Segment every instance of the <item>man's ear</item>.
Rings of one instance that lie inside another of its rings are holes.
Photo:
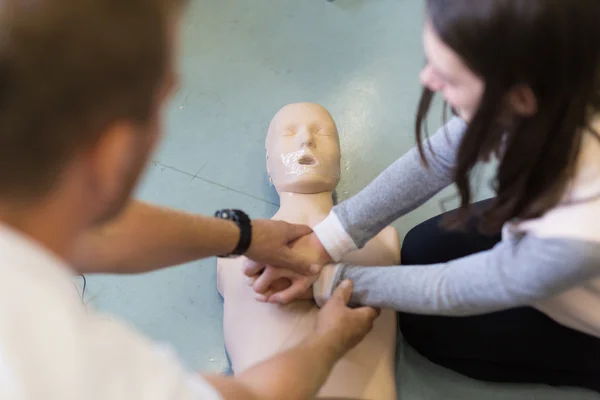
[[[135,150],[136,141],[135,139],[136,131],[132,124],[128,123],[115,123],[101,135],[96,143],[90,150],[90,157],[92,176],[91,178],[95,187],[95,195],[100,197],[103,200],[111,199],[119,192],[121,183],[121,175],[128,170]]]

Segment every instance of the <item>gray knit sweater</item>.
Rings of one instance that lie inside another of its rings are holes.
[[[315,297],[327,297],[342,279],[351,278],[355,288],[352,303],[416,313],[463,316],[484,313],[507,308],[532,304],[561,294],[569,289],[600,277],[600,246],[599,242],[569,238],[544,238],[524,232],[506,235],[507,228],[503,239],[494,249],[445,263],[423,266],[366,267],[341,264],[328,266],[329,271],[316,286]],[[335,207],[329,217],[315,228],[315,232],[327,250],[337,262],[343,254],[362,246],[390,223],[419,206],[452,183],[452,172],[458,144],[467,126],[456,117],[430,138],[431,147],[425,146],[430,168],[424,168],[416,148],[410,151],[385,170],[361,192]],[[600,327],[600,308],[593,312],[591,324]]]

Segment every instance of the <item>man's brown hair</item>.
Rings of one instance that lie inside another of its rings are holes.
[[[176,8],[181,7],[184,0],[8,0],[0,2],[0,198],[4,200],[23,200],[43,195],[50,190],[64,167],[77,152],[93,144],[110,125],[120,120],[144,123],[152,116],[157,90],[167,72],[170,48],[168,29]]]

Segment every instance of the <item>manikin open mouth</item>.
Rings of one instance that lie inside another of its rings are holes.
[[[314,156],[307,154],[303,155],[298,159],[298,164],[301,165],[315,165],[317,162],[316,158]]]

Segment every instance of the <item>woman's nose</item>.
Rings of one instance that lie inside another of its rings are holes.
[[[435,74],[432,67],[428,63],[423,69],[420,74],[420,78],[421,84],[433,92],[437,92],[441,90],[443,86],[443,83]]]

